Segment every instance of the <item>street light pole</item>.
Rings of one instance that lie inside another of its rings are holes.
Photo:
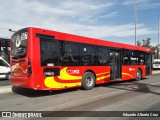
[[[137,19],[136,6],[136,0],[134,0],[134,11],[135,23],[135,45],[137,45]]]
[[[11,34],[15,33],[17,31],[15,31],[10,28],[0,28],[1,29],[8,30],[9,32],[9,37],[11,37]]]
[[[160,17],[158,20],[158,46],[160,43]]]
[[[160,17],[158,20],[158,39],[157,52],[157,59],[159,59],[159,54],[160,50],[159,46],[160,48]]]

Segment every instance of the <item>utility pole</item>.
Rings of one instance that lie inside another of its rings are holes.
[[[158,46],[160,43],[160,17],[158,20]]]
[[[135,23],[135,45],[137,45],[137,19],[136,6],[136,0],[134,0],[134,11]]]
[[[158,20],[158,39],[157,52],[157,59],[159,59],[160,46],[160,17]]]

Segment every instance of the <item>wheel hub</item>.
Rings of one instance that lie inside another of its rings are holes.
[[[89,77],[87,77],[86,80],[86,84],[87,86],[91,86],[93,83],[93,78]]]

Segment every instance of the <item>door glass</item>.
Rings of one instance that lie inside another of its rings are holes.
[[[110,54],[110,75],[111,73],[110,78],[112,80],[119,79],[121,76],[121,71],[120,56],[120,52],[118,51],[111,51]]]
[[[113,79],[114,79],[114,57],[113,53],[110,53],[110,78]]]

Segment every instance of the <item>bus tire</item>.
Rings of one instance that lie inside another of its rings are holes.
[[[95,75],[91,72],[85,72],[82,78],[82,88],[85,90],[89,90],[93,88],[94,88],[96,82]]]
[[[136,80],[138,81],[142,79],[142,73],[140,69],[137,69],[136,76]]]

